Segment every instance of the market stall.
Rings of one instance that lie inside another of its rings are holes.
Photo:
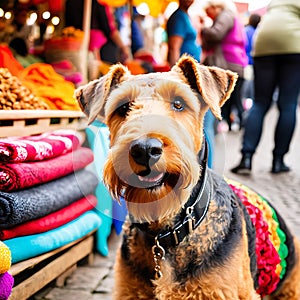
[[[6,265],[0,272],[0,290],[4,292],[1,299],[5,299],[11,294],[10,299],[27,299],[52,281],[60,286],[84,257],[90,262],[95,250],[103,255],[108,255],[107,240],[113,224],[112,200],[104,187],[94,163],[104,161],[108,139],[107,133],[99,134],[97,127],[95,133],[88,130],[86,120],[73,96],[76,86],[56,71],[53,65],[45,63],[34,63],[26,67],[21,65],[7,45],[1,44],[0,51],[0,239],[9,251],[9,257],[0,254],[0,265]],[[54,39],[51,47],[58,41]],[[67,136],[62,133],[67,132]]]
[[[90,261],[94,251],[108,256],[107,240],[114,225],[118,234],[121,232],[123,220],[127,213],[125,203],[121,200],[122,205],[115,205],[102,182],[101,170],[108,148],[109,139],[107,128],[102,124],[96,122],[87,127],[86,120],[73,96],[76,86],[85,80],[76,82],[66,73],[74,68],[84,74],[87,70],[87,55],[91,5],[91,0],[84,1],[84,33],[70,28],[60,28],[55,35],[43,41],[43,52],[39,52],[40,46],[31,48],[34,55],[43,53],[44,61],[26,61],[16,53],[8,43],[1,43],[0,48],[0,242],[0,247],[3,251],[0,255],[0,281],[1,299],[27,299],[51,282],[55,281],[57,285],[63,284],[64,280],[76,267],[78,262],[85,258]],[[31,1],[27,4],[38,6],[47,2],[51,14],[61,14],[64,1]],[[7,7],[14,1],[7,1]]]

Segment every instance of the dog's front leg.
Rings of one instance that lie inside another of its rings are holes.
[[[153,287],[149,285],[145,279],[141,276],[136,274],[133,270],[134,267],[122,258],[121,249],[119,249],[116,256],[115,269],[114,268],[115,274],[115,288],[113,294],[113,299],[118,300],[154,300],[155,298],[153,292]]]

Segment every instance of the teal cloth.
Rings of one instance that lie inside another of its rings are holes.
[[[104,256],[107,256],[109,252],[108,247],[108,238],[111,232],[112,222],[112,199],[109,194],[103,182],[103,168],[107,155],[109,147],[109,132],[108,127],[104,124],[97,120],[90,125],[86,129],[86,134],[89,146],[92,150],[94,154],[94,162],[88,166],[90,171],[94,172],[97,176],[99,180],[99,183],[95,190],[95,194],[98,200],[98,203],[95,210],[100,217],[102,222],[96,234],[96,248],[98,252]]]
[[[72,221],[62,226],[44,233],[19,237],[3,241],[9,248],[11,252],[12,258],[12,263],[16,263],[42,254],[54,250],[77,240],[85,236],[91,232],[98,229],[101,224],[101,220],[99,216],[93,211],[88,211]]]

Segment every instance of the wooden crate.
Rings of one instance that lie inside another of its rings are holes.
[[[80,111],[52,110],[13,110],[9,111],[3,110],[0,113],[0,137],[17,136],[25,136],[39,134],[44,132],[51,131],[59,129],[69,129],[80,130],[84,129],[87,125],[87,120],[82,112]]]
[[[77,241],[55,250],[33,258],[12,265],[12,266],[9,272],[14,276],[15,283],[9,300],[24,300],[35,294],[49,283],[54,280],[58,281],[58,285],[62,285],[66,277],[70,275],[71,272],[75,270],[78,262],[84,258],[90,256],[89,261],[93,255],[94,236],[92,234]]]
[[[71,274],[76,268],[78,262],[84,258],[88,258],[89,262],[93,256],[94,236],[94,231],[83,238],[50,252],[12,265],[9,272],[14,278],[14,286],[9,300],[24,300],[29,298],[55,279],[57,285],[63,285],[65,278]],[[77,130],[84,135],[84,130],[87,125],[87,121],[82,112],[78,111],[54,110],[12,110],[10,111],[0,110],[0,137],[28,136],[60,129],[70,129]]]

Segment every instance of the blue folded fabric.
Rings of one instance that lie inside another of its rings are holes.
[[[115,227],[116,232],[118,235],[121,234],[126,217],[128,213],[127,208],[126,202],[124,198],[122,197],[120,197],[119,201],[113,201],[113,223]]]
[[[107,256],[109,251],[108,248],[108,238],[111,232],[112,220],[112,205],[113,201],[110,195],[103,182],[103,168],[107,155],[109,147],[109,132],[108,127],[104,124],[97,120],[90,125],[86,128],[86,134],[89,146],[92,150],[94,154],[94,162],[87,168],[96,174],[99,180],[99,183],[96,188],[95,194],[98,200],[98,203],[95,210],[101,218],[102,222],[98,231],[96,234],[96,248],[98,252],[104,256]]]
[[[26,189],[9,193],[0,191],[0,228],[8,228],[27,221],[41,217],[67,206],[85,196],[90,194],[94,194],[96,186],[98,185],[98,178],[94,173],[84,169],[83,169],[71,174],[41,185]]]
[[[62,226],[44,233],[37,234],[33,235],[25,236],[15,238],[4,241],[4,242],[9,248],[11,252],[12,259],[12,263],[16,263],[42,254],[51,251],[75,241],[85,236],[91,232],[98,229],[101,223],[101,218],[93,211],[88,211],[72,221]]]

